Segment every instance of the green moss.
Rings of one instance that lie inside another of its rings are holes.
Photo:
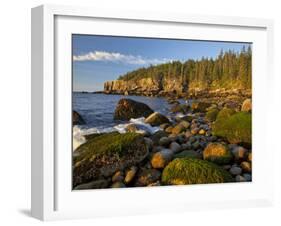
[[[218,112],[216,119],[216,120],[225,119],[229,117],[234,114],[235,114],[235,110],[234,110],[230,108],[223,108],[222,110]]]
[[[197,153],[196,151],[190,150],[187,150],[183,151],[179,153],[174,156],[176,158],[198,158],[198,159],[202,158],[202,154]]]
[[[214,108],[209,110],[208,111],[206,114],[206,116],[205,116],[207,120],[211,122],[215,121],[219,112],[219,110]]]
[[[121,134],[117,132],[113,132],[111,133],[103,134],[99,136],[95,136],[91,137],[90,138],[87,142],[81,145],[76,151],[81,153],[80,154],[75,161],[79,161],[83,159],[92,159],[92,160],[97,157],[106,154],[112,154],[117,155],[121,157],[122,156],[126,153],[127,147],[133,143],[137,138],[141,137],[141,135],[136,133],[129,133]]]
[[[227,164],[233,159],[232,153],[229,151],[226,145],[219,143],[209,143],[207,147],[205,148],[203,152],[203,156],[204,160],[210,161],[220,165]]]
[[[168,164],[165,168],[162,174],[162,180],[163,184],[170,185],[176,185],[195,184],[218,183],[231,182],[232,178],[230,174],[226,171],[220,167],[210,162],[193,158],[177,158]]]
[[[240,143],[251,144],[252,142],[251,136],[252,132],[252,117],[251,113],[241,112],[234,114],[227,118],[223,119],[224,118],[217,119],[213,126],[213,135],[225,138],[226,139],[231,143]]]

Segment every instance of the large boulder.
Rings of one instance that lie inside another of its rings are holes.
[[[222,137],[228,140],[229,143],[238,144],[251,145],[252,141],[252,117],[251,113],[241,112],[232,115],[227,118],[223,119],[217,119],[213,126],[213,135],[217,136]]]
[[[157,112],[154,112],[145,119],[145,123],[147,123],[151,125],[152,126],[158,126],[165,123],[169,123],[170,122],[168,118],[165,116]]]
[[[252,110],[252,103],[251,99],[248,99],[244,100],[244,101],[241,107],[241,111],[247,112],[251,112]]]
[[[80,154],[73,158],[73,185],[75,186],[82,183],[86,183],[97,178],[112,176],[115,172],[119,170],[123,170],[128,167],[135,165],[143,160],[148,154],[148,150],[144,139],[141,135],[134,133],[119,134],[118,132],[112,132],[96,137],[92,138],[82,145],[75,151]]]
[[[73,110],[72,113],[72,124],[75,125],[81,125],[85,124],[85,121],[82,117],[77,111]]]
[[[176,158],[165,167],[162,174],[162,183],[168,185],[176,185],[197,184],[218,183],[231,182],[232,178],[230,174],[226,171],[217,165],[207,161],[194,158]]]
[[[233,157],[227,146],[220,143],[209,143],[203,152],[203,156],[204,160],[207,160],[213,162],[217,164],[228,164],[233,158]]]
[[[114,119],[117,120],[129,120],[132,118],[147,117],[153,113],[153,110],[147,105],[143,103],[128,99],[122,98],[124,99],[120,99],[116,107],[114,114]]]
[[[224,108],[218,112],[217,117],[216,115],[216,120],[220,120],[225,119],[229,117],[234,114],[235,114],[235,110],[234,110],[230,108],[225,108],[227,107]]]

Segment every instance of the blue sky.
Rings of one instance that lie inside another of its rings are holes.
[[[211,57],[215,58],[219,53],[222,50],[226,51],[230,49],[236,51],[240,51],[244,45],[247,47],[250,44],[241,43],[219,42],[184,40],[179,40],[140,38],[117,37],[107,36],[83,35],[73,35],[72,39],[73,55],[73,91],[98,91],[103,90],[103,84],[105,81],[117,79],[119,75],[122,75],[129,71],[131,71],[141,67],[168,62],[172,60],[176,60],[185,61],[189,59],[199,59],[203,57]]]

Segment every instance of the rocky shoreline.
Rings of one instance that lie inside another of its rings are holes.
[[[116,107],[114,115],[114,120],[126,120],[133,118],[145,117],[145,123],[161,128],[154,135],[138,124],[130,123],[126,128],[126,133],[122,134],[115,132],[103,134],[92,134],[85,137],[87,141],[75,150],[73,156],[73,188],[78,190],[83,189],[117,188],[147,186],[176,185],[237,182],[246,182],[252,181],[252,163],[251,136],[252,132],[251,123],[251,97],[250,92],[235,91],[235,95],[226,90],[224,95],[221,90],[216,92],[199,92],[195,94],[190,92],[189,96],[193,97],[192,103],[180,104],[177,100],[180,96],[174,93],[166,96],[171,106],[172,119],[155,111],[145,104],[128,99],[121,99]],[[75,111],[75,124],[79,124],[85,120]]]

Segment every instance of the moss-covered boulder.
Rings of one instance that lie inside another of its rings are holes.
[[[85,121],[82,117],[78,112],[73,110],[72,113],[72,121],[73,125],[81,125],[85,124]]]
[[[205,117],[206,117],[207,120],[211,122],[215,121],[219,112],[219,110],[215,108],[211,108],[213,109],[208,110]]]
[[[215,163],[218,164],[228,164],[233,158],[232,154],[226,145],[219,143],[209,143],[203,152],[203,156],[204,160],[210,161]]]
[[[143,103],[139,102],[130,99],[122,98],[124,99],[120,99],[116,107],[114,114],[114,119],[117,120],[129,120],[132,118],[147,117],[153,113],[154,111],[147,105]]]
[[[194,158],[176,158],[165,167],[162,174],[162,183],[168,185],[177,185],[198,184],[217,183],[232,182],[232,176],[226,171],[217,165],[207,161]]]
[[[147,123],[151,125],[152,126],[158,126],[164,123],[168,123],[170,122],[168,118],[165,116],[157,112],[154,112],[145,119],[145,123]]]
[[[144,139],[141,135],[134,133],[119,134],[118,132],[114,132],[101,135],[90,139],[75,151],[80,154],[73,158],[73,185],[75,186],[79,184],[87,182],[104,176],[106,177],[111,176],[115,172],[126,168],[134,165],[142,161],[148,154],[148,150]]]
[[[222,137],[228,140],[228,142],[236,144],[240,144],[251,145],[252,141],[252,117],[251,113],[244,112],[240,112],[234,114],[227,118],[223,119],[217,119],[213,126],[212,131],[213,131],[213,135],[217,136]]]
[[[218,112],[216,119],[217,120],[225,119],[229,117],[234,114],[235,114],[235,110],[234,110],[230,108],[225,108],[227,107],[224,108]]]

